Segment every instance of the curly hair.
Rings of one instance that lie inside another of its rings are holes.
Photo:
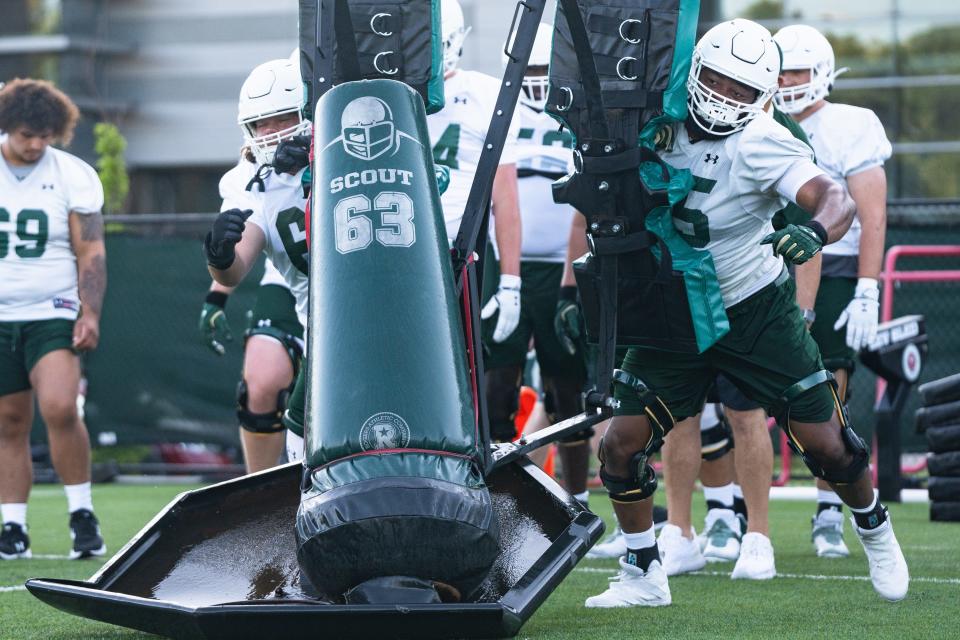
[[[0,87],[0,131],[11,132],[20,127],[26,127],[37,133],[49,132],[64,145],[69,144],[80,115],[77,107],[69,97],[48,81],[42,80],[17,78]]]

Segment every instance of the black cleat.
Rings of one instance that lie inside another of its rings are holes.
[[[11,560],[21,558],[27,559],[32,557],[29,538],[24,527],[16,523],[9,522],[3,525],[2,532],[0,532],[0,559],[7,560]]]
[[[99,523],[93,512],[87,509],[78,509],[70,514],[69,524],[73,546],[69,555],[70,559],[80,559],[95,556],[103,556],[107,550],[100,532]]]

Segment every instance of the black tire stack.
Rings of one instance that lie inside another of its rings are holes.
[[[916,431],[925,433],[931,454],[927,461],[929,476],[928,488],[930,502],[930,519],[936,521],[960,521],[960,373],[921,385],[918,389],[922,406],[915,412]]]

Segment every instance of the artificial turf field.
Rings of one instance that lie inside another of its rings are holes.
[[[656,609],[586,610],[582,600],[604,589],[608,578],[616,573],[616,561],[582,561],[518,634],[519,638],[569,640],[598,640],[664,638],[672,640],[691,638],[732,639],[757,638],[853,638],[864,640],[887,638],[960,638],[960,523],[930,523],[925,504],[892,505],[891,514],[913,577],[908,599],[896,604],[883,601],[872,591],[862,550],[847,526],[846,538],[852,552],[850,559],[816,559],[809,541],[811,503],[776,501],[771,503],[771,537],[775,549],[778,577],[767,582],[730,581],[731,563],[709,565],[702,574],[670,578],[674,605]],[[3,640],[42,639],[141,639],[157,637],[68,615],[42,604],[22,588],[25,579],[35,577],[86,579],[98,569],[102,560],[67,561],[69,543],[64,495],[58,486],[36,486],[30,500],[30,533],[34,559],[0,562],[0,636]],[[183,485],[150,486],[96,485],[93,494],[110,555],[118,549],[180,491],[196,487]],[[609,523],[610,507],[603,494],[592,494],[591,504]],[[695,522],[703,523],[703,497],[695,495]],[[334,637],[318,629],[317,640]],[[286,637],[279,628],[276,638]]]

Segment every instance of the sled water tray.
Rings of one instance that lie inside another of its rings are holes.
[[[280,629],[285,636],[311,638],[474,638],[513,637],[603,533],[601,518],[585,510],[551,478],[524,457],[496,469],[487,479],[494,509],[501,528],[501,551],[485,583],[471,601],[434,604],[346,604],[332,601],[300,581],[295,544],[294,519],[299,502],[302,464],[294,463],[179,495],[88,581],[32,579],[25,584],[31,593],[46,603],[72,614],[177,639],[257,639],[274,636]]]

